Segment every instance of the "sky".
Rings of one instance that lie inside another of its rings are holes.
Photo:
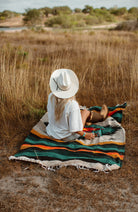
[[[131,7],[138,7],[138,0],[20,0],[0,0],[0,12],[4,11],[5,10],[9,10],[17,12],[21,12],[21,13],[25,12],[25,9],[31,8],[36,8],[49,7],[51,8],[55,6],[68,6],[72,9],[77,8],[84,8],[86,4],[87,5],[90,5],[94,7],[95,8],[99,8],[103,6],[107,8],[110,8],[115,6],[120,7],[127,7],[128,10]]]

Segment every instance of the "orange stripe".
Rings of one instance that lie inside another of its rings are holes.
[[[116,108],[115,110],[111,111],[108,112],[108,116],[111,116],[117,112],[115,111],[121,111],[126,109],[123,108]]]
[[[53,141],[64,142],[64,141],[57,139],[52,138],[48,136],[41,134],[35,130],[33,128],[31,131],[32,134],[36,135],[41,138],[45,138],[53,140]]]
[[[118,158],[119,157],[122,161],[124,156],[119,154],[120,153],[112,152],[108,152],[108,153],[101,151],[87,150],[85,149],[73,150],[63,147],[55,147],[40,145],[36,145],[24,144],[21,146],[21,150],[26,149],[31,147],[35,147],[45,150],[54,150],[58,149],[62,150],[60,149],[67,150],[73,152],[79,152],[81,151],[86,152],[99,153],[103,154],[108,155],[114,158]]]
[[[124,143],[110,141],[106,142],[100,142],[96,144],[91,144],[87,145],[83,143],[83,142],[79,140],[75,140],[76,142],[81,144],[85,146],[101,145],[108,144],[112,144],[121,145],[119,146],[124,145],[125,145],[125,142],[122,142]],[[65,143],[65,141],[57,139],[52,138],[48,136],[38,133],[36,130],[32,129],[31,132],[32,134],[36,135],[41,138],[46,138],[54,141],[59,142]],[[70,142],[72,142],[71,140]]]
[[[112,112],[116,111],[125,110],[125,108],[117,108],[112,111],[109,110],[109,113]],[[100,112],[96,110],[95,110],[91,110],[98,113]]]

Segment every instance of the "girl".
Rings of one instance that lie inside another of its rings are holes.
[[[95,135],[93,133],[85,132],[84,133],[83,129],[87,119],[87,121],[93,121],[94,123],[94,116],[96,121],[101,121],[105,119],[108,111],[107,112],[107,107],[104,105],[101,111],[98,115],[85,109],[86,110],[80,110],[79,104],[78,103],[75,98],[75,94],[76,94],[79,88],[79,83],[78,79],[76,75],[72,70],[68,69],[58,69],[53,72],[50,79],[50,88],[52,92],[52,93],[49,94],[47,107],[49,123],[47,127],[46,126],[46,131],[49,136],[54,138],[66,141],[71,141],[76,139],[82,136],[89,140],[94,139]]]

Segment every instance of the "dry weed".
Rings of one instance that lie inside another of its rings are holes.
[[[137,123],[138,112],[137,95],[138,89],[137,85],[138,75],[138,57],[137,34],[130,32],[115,32],[95,31],[95,33],[83,32],[63,32],[55,33],[53,32],[37,33],[29,31],[20,33],[0,33],[1,44],[0,63],[0,136],[1,140],[0,151],[0,183],[1,187],[0,210],[5,212],[12,211],[50,212],[57,211],[86,211],[98,212],[101,211],[137,211],[137,173],[136,169],[137,163]],[[78,75],[80,83],[80,88],[77,97],[80,104],[88,106],[105,104],[112,106],[122,103],[126,101],[128,105],[123,118],[123,125],[126,130],[126,153],[124,163],[121,169],[108,174],[102,173],[96,173],[86,170],[78,170],[72,167],[62,168],[54,172],[49,172],[42,169],[38,165],[21,162],[9,162],[8,157],[18,151],[20,146],[32,127],[40,118],[46,110],[47,99],[49,92],[49,79],[52,71],[58,68],[68,68],[74,70]]]

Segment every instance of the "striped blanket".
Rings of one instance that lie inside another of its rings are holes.
[[[69,142],[65,142],[61,140],[51,139],[46,133],[45,128],[48,121],[47,112],[41,119],[33,128],[21,146],[19,152],[14,155],[9,157],[10,160],[19,160],[37,163],[48,169],[53,170],[65,166],[74,166],[78,168],[87,169],[93,169],[96,171],[106,171],[118,169],[122,166],[122,162],[124,158],[125,150],[125,131],[121,125],[122,117],[122,111],[126,108],[126,103],[112,107],[108,107],[109,110],[108,117],[105,121],[90,125],[89,126],[85,126],[84,131],[94,132],[96,136],[93,140],[87,140],[81,137],[77,140]],[[96,106],[88,108],[89,110],[100,111],[101,107]]]

